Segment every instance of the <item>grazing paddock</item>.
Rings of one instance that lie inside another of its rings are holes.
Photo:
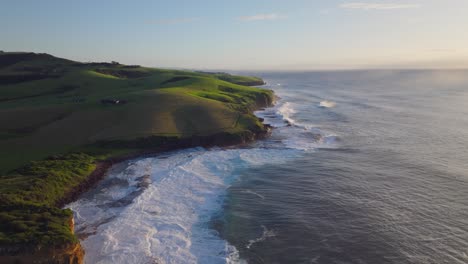
[[[56,207],[90,184],[90,175],[99,160],[139,152],[165,144],[192,144],[190,140],[197,142],[220,142],[219,140],[234,142],[260,131],[266,131],[263,125],[252,113],[253,108],[266,106],[273,101],[272,91],[244,86],[262,84],[263,80],[253,77],[232,76],[224,73],[208,73],[146,68],[135,65],[127,66],[116,63],[80,63],[58,58],[45,54],[23,53],[0,53],[0,245],[16,245],[39,248],[45,245],[77,244],[77,240],[70,230],[71,212]]]

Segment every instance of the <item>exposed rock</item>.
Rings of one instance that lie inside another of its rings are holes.
[[[38,250],[28,250],[17,248],[10,248],[10,251],[2,251],[2,253],[9,253],[5,256],[0,255],[0,263],[7,264],[28,264],[32,263],[37,264],[82,264],[84,257],[84,251],[80,244],[76,242],[76,244],[64,246],[60,248],[45,248]],[[18,254],[11,254],[12,251]]]

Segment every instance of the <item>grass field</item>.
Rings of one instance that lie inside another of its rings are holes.
[[[262,124],[252,114],[253,108],[271,103],[274,94],[268,90],[244,86],[262,84],[263,80],[253,77],[232,76],[224,73],[211,73],[156,69],[137,66],[128,66],[115,63],[81,63],[58,58],[45,54],[23,53],[0,53],[0,245],[9,245],[17,243],[42,244],[59,243],[76,240],[66,226],[71,215],[69,211],[56,208],[57,202],[85,180],[95,167],[96,160],[137,151],[139,147],[117,146],[102,149],[103,142],[128,142],[154,137],[188,138],[194,136],[207,136],[222,132],[234,134],[262,128]]]

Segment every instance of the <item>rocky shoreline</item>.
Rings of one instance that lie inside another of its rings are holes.
[[[242,131],[237,133],[221,132],[205,136],[195,135],[183,138],[157,137],[142,138],[137,140],[116,142],[101,142],[101,146],[120,144],[157,146],[125,155],[119,156],[96,162],[96,167],[86,180],[57,202],[56,206],[62,208],[67,204],[76,200],[84,193],[88,191],[104,178],[108,170],[115,164],[128,160],[146,156],[156,155],[160,153],[175,150],[194,147],[205,147],[207,148],[216,146],[223,147],[228,147],[237,146],[268,137],[271,132],[271,126],[264,124],[258,127],[252,127],[248,130]],[[43,264],[47,263],[60,264],[82,264],[85,253],[79,242],[52,247],[36,248],[0,248],[0,263],[34,263]],[[272,106],[275,98],[264,98],[264,100],[258,100],[251,110]],[[70,232],[74,233],[74,221],[72,216],[69,223]],[[264,120],[259,119],[260,123]]]
[[[229,137],[223,132],[208,136],[194,136],[187,138],[180,139],[157,148],[133,153],[117,157],[113,157],[96,163],[96,168],[90,175],[87,180],[66,196],[57,203],[57,207],[63,207],[67,204],[72,202],[79,198],[84,193],[96,185],[99,181],[103,179],[107,172],[113,165],[129,160],[142,157],[156,155],[165,152],[188,148],[195,147],[203,147],[207,148],[216,146],[219,147],[231,147],[246,144],[257,140],[266,138],[271,132],[271,126],[264,124],[265,130],[247,133],[236,138]]]

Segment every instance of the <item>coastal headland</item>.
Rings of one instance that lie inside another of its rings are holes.
[[[58,58],[48,54],[17,52],[1,52],[0,57],[0,263],[82,263],[85,254],[73,232],[73,211],[61,208],[92,187],[114,163],[138,156],[176,149],[198,146],[227,146],[245,143],[268,135],[269,127],[252,114],[254,110],[272,105],[274,98],[273,91],[254,87],[265,83],[260,78],[230,75],[226,73],[200,72],[149,68],[136,65],[122,65],[117,62],[105,63],[84,63]]]

